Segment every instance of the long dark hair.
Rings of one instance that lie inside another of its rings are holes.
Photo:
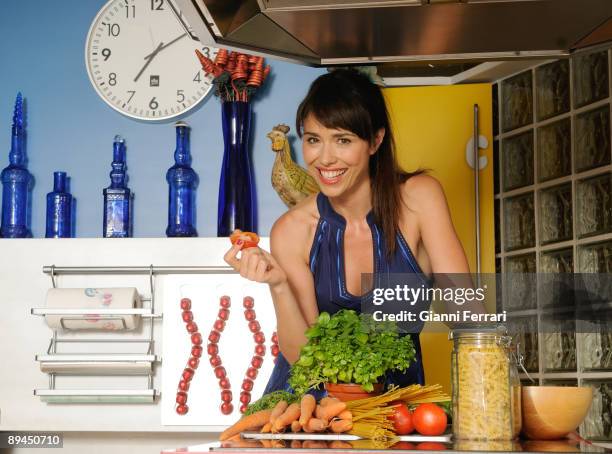
[[[313,114],[316,119],[327,128],[342,129],[350,131],[362,139],[374,144],[377,131],[384,127],[385,135],[377,151],[370,157],[369,168],[372,196],[372,209],[375,221],[381,227],[387,247],[387,253],[392,256],[395,252],[401,202],[400,185],[412,176],[424,172],[420,170],[412,173],[405,172],[400,169],[395,156],[395,145],[384,98],[379,87],[370,81],[367,76],[354,70],[338,69],[317,78],[312,84],[306,96],[299,106],[296,117],[296,128],[298,135],[302,137],[304,121],[309,114]]]

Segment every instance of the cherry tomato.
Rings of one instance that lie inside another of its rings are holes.
[[[212,367],[217,367],[221,365],[222,363],[220,356],[216,355],[212,355],[214,356],[210,356],[209,361]]]
[[[182,318],[184,322],[189,322],[193,320],[193,313],[190,311],[184,311],[182,314]]]
[[[226,377],[226,371],[224,367],[222,366],[218,366],[216,367],[215,367],[214,371],[216,378],[221,379]]]
[[[180,304],[181,309],[186,311],[190,309],[191,307],[191,300],[188,298],[182,298]]]
[[[229,309],[231,305],[231,301],[229,296],[225,296],[225,295],[220,298],[220,306],[227,309],[228,307]]]
[[[220,333],[214,330],[212,331],[211,331],[208,337],[209,342],[215,344],[220,340]]]
[[[254,380],[257,376],[258,374],[258,370],[252,367],[249,367],[247,370],[246,374],[249,379]]]
[[[265,343],[265,335],[261,332],[256,332],[253,337],[254,337],[254,341],[258,344],[262,344]]]
[[[244,404],[248,404],[249,403],[251,399],[251,395],[250,392],[246,392],[242,391],[240,395],[240,402]]]
[[[186,414],[188,411],[188,406],[186,405],[178,405],[176,409],[177,414],[182,415]]]
[[[196,332],[191,335],[191,340],[193,345],[198,345],[202,344],[202,337],[200,333]]]
[[[219,379],[219,386],[223,389],[230,389],[231,387],[229,379],[226,377],[222,377],[224,378]]]
[[[443,434],[445,432],[447,424],[447,418],[446,414],[442,408],[432,403],[424,403],[417,406],[413,413],[413,421],[415,429],[422,435],[435,436]]]
[[[244,297],[243,302],[243,307],[246,309],[252,309],[254,306],[254,301],[252,297],[246,296],[248,297]]]
[[[224,330],[225,326],[225,321],[219,319],[215,321],[213,326],[215,330],[221,332]]]
[[[272,345],[271,350],[271,352],[274,357],[278,356],[280,350],[278,345],[274,344],[276,345]]]
[[[199,359],[195,357],[191,357],[188,361],[188,366],[192,369],[197,369],[199,364]]]
[[[261,368],[261,367],[263,363],[263,358],[259,356],[254,356],[252,359],[251,363],[252,367],[256,368],[257,369]]]
[[[221,406],[221,411],[224,415],[228,415],[232,413],[233,411],[233,406],[232,404],[228,402],[224,402]]]
[[[415,428],[413,423],[413,419],[412,414],[406,405],[402,402],[398,402],[390,404],[394,407],[394,413],[389,417],[393,422],[395,433],[398,435],[407,435],[413,432]]]
[[[250,330],[252,333],[256,333],[260,332],[261,327],[258,321],[255,320],[248,322],[248,326]]]
[[[240,407],[240,412],[243,413],[247,410],[248,406],[247,404],[242,404]]]
[[[275,332],[272,334],[271,341],[274,343],[278,343],[278,337],[277,332]]]
[[[221,398],[223,402],[231,402],[232,398],[232,393],[230,390],[224,389],[221,393]]]
[[[198,327],[196,323],[192,321],[191,321],[187,323],[186,328],[189,333],[194,333],[198,331]]]
[[[188,382],[192,379],[194,375],[194,371],[193,370],[189,368],[185,368],[182,374],[182,377],[184,381]]]
[[[186,404],[187,400],[187,393],[185,392],[177,392],[176,399],[176,403],[182,405]]]
[[[178,389],[182,391],[188,391],[189,389],[189,381],[181,380],[180,380],[178,385]]]
[[[257,234],[252,232],[244,232],[238,229],[236,229],[230,236],[230,240],[233,246],[238,240],[242,240],[243,242],[242,250],[253,247],[257,246],[259,242],[259,238]]]
[[[259,344],[258,343],[255,347],[255,353],[260,356],[264,356],[266,351],[266,349],[265,345]]]
[[[248,321],[254,321],[256,317],[256,315],[255,311],[251,309],[248,309],[244,311],[244,313],[245,319]]]
[[[253,381],[247,378],[245,380],[244,378],[242,385],[242,389],[246,391],[252,391],[253,387]]]
[[[228,320],[229,316],[229,310],[225,308],[223,308],[219,310],[218,315],[218,319],[220,319],[226,321]]]
[[[207,353],[212,356],[218,354],[218,346],[215,344],[208,344],[207,347]],[[193,347],[192,350],[192,355],[195,356],[197,356],[193,354],[193,349],[197,347]],[[201,351],[201,347],[199,347],[200,349]]]
[[[419,443],[416,447],[417,450],[429,450],[442,451],[447,449],[445,445],[443,443],[435,442],[421,442],[423,443]]]

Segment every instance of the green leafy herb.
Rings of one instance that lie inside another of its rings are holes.
[[[377,322],[368,314],[359,314],[350,310],[342,310],[331,316],[325,312],[320,314],[315,324],[306,331],[307,344],[303,346],[298,360],[292,367],[289,383],[297,395],[302,395],[309,389],[326,382],[336,383],[340,382],[361,384],[366,391],[373,391],[373,386],[387,371],[407,369],[414,360],[416,353],[410,336],[399,336],[395,322]]]
[[[246,416],[261,410],[265,410],[274,408],[279,401],[284,400],[289,404],[299,401],[299,396],[285,391],[274,391],[263,396],[256,401],[251,403],[247,408],[244,414]]]

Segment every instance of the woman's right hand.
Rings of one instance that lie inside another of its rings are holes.
[[[270,253],[258,247],[252,247],[242,250],[244,242],[240,239],[232,248],[228,250],[224,256],[224,261],[237,271],[243,277],[253,281],[268,284],[271,288],[287,283],[287,275]],[[241,251],[241,258],[236,257]]]

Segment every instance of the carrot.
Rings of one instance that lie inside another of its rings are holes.
[[[346,410],[346,403],[338,401],[340,402],[333,402],[328,404],[320,409],[316,416],[321,419],[328,421],[335,416]]]
[[[286,426],[290,425],[294,421],[298,419],[300,415],[300,404],[294,403],[287,407],[284,413],[274,420],[272,430],[273,434],[284,430]]]
[[[319,401],[319,405],[324,406],[325,406],[329,403],[333,401],[334,399],[328,396],[323,398]]]
[[[302,443],[301,440],[292,440],[290,444],[290,447],[293,449],[299,449],[302,447]]]
[[[262,428],[260,432],[263,433],[270,433],[272,425],[270,422],[267,422]]]
[[[262,427],[270,420],[271,410],[262,410],[247,416],[245,416],[221,433],[220,438],[219,436],[220,441],[224,441],[241,432],[249,430],[258,430]]]
[[[302,445],[303,450],[304,449],[322,449],[327,448],[327,444],[325,441],[317,440],[305,440]]]
[[[316,418],[310,418],[306,426],[307,430],[311,432],[320,432],[325,430],[327,426],[326,421]]]
[[[332,432],[337,433],[341,433],[346,432],[352,429],[353,425],[352,421],[340,419],[334,419],[331,423],[330,425]]]
[[[273,409],[270,418],[270,423],[273,424],[278,417],[284,413],[288,406],[287,402],[283,400],[280,400]]]
[[[350,410],[345,410],[343,411],[337,415],[338,417],[339,418],[343,420],[352,420],[352,414]]]
[[[300,432],[302,427],[302,426],[298,420],[294,420],[291,424],[291,431],[295,433]]]
[[[334,449],[351,449],[352,445],[349,443],[345,441],[338,440],[334,440],[329,443],[329,448]]]
[[[300,406],[301,413],[300,417],[299,422],[301,426],[305,426],[310,418],[311,418],[314,411],[316,407],[316,401],[314,397],[310,394],[306,394],[302,398]]]

